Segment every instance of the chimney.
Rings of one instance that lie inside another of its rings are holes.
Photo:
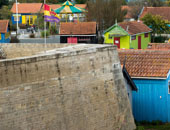
[[[128,33],[129,26],[130,25],[127,25],[126,30]]]

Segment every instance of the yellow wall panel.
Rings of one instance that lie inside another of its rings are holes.
[[[26,24],[26,16],[24,14],[22,17],[22,24]]]

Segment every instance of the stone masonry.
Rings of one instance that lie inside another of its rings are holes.
[[[103,45],[89,45],[79,44],[81,45],[70,46],[54,49],[45,53],[44,52],[31,56],[12,59],[8,59],[0,60],[0,130],[133,130],[135,127],[130,105],[126,91],[117,51],[115,46]]]

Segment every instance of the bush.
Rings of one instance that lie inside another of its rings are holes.
[[[28,36],[31,38],[35,38],[35,34],[33,33],[32,33]]]
[[[154,120],[150,123],[153,125],[162,125],[164,123],[162,121],[158,120]]]
[[[58,34],[58,31],[55,26],[51,26],[50,29],[50,34],[53,35]]]
[[[99,37],[98,40],[98,44],[104,44],[104,38],[103,37]]]
[[[20,42],[18,38],[16,36],[12,36],[10,42],[11,43],[19,43]]]
[[[46,37],[50,36],[49,35],[49,32],[47,31],[43,31],[41,33],[41,37],[45,38],[43,37],[45,37],[45,32],[46,32]]]
[[[16,31],[16,25],[11,25],[10,27],[10,31]]]
[[[136,130],[145,130],[143,126],[137,126]]]
[[[158,36],[154,37],[152,37],[151,41],[155,43],[164,43],[166,39],[167,41],[168,39],[168,37]]]

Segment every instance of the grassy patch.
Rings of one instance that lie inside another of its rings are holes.
[[[165,123],[167,124],[157,125],[141,125],[137,126],[137,129],[135,130],[170,130],[170,123]]]

